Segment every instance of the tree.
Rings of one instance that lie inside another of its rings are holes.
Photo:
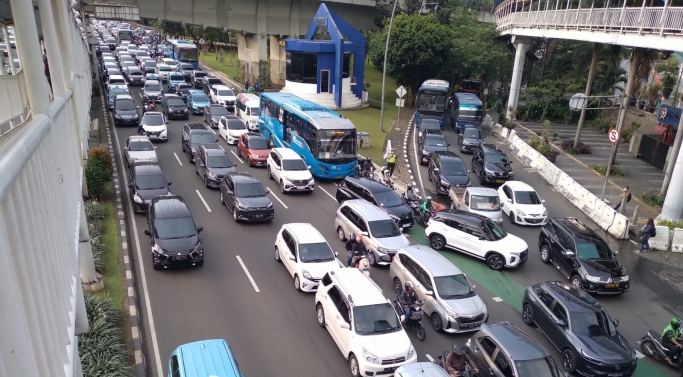
[[[387,75],[396,80],[397,84],[410,88],[412,93],[416,93],[419,86],[424,80],[437,77],[444,66],[452,63],[448,59],[452,46],[452,35],[447,26],[441,24],[435,15],[400,14],[394,17],[387,61]],[[384,53],[388,26],[388,22],[383,31],[370,42],[371,46],[369,50],[370,60],[378,70],[383,71]],[[410,98],[408,104],[412,106],[413,98]]]

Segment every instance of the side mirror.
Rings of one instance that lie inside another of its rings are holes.
[[[202,226],[198,227],[197,228],[197,232],[199,233],[203,231],[204,229],[204,227]]]
[[[140,106],[136,106],[137,109],[140,109]]]
[[[613,321],[614,326],[617,327],[618,327],[619,323],[619,320],[615,319]]]
[[[565,252],[564,250],[564,255],[567,256],[574,256],[574,252],[570,250],[566,250]]]
[[[124,147],[124,151],[127,151],[129,149],[126,147]]]
[[[619,251],[618,250],[614,250],[613,254],[614,253],[616,255],[620,254],[619,253]]]
[[[476,285],[472,285],[472,288],[473,290],[477,288],[477,286]]]
[[[148,230],[146,228],[143,232],[144,234],[151,237],[151,232]]]
[[[472,172],[468,169],[467,172],[470,173]]]
[[[219,142],[219,139],[215,139],[215,142]]]
[[[347,323],[342,323],[341,322],[340,327],[344,329],[350,330],[350,325]]]
[[[425,291],[424,294],[428,296],[433,296],[434,294],[434,292],[429,290],[427,291]]]
[[[360,234],[363,236],[367,236],[366,237],[369,235],[368,232],[364,231],[363,230]]]
[[[450,142],[449,144],[448,142],[447,146],[451,146]]]
[[[173,182],[167,182],[167,186],[173,185],[172,184]]]
[[[339,254],[339,252],[335,251],[334,254],[336,256],[340,255]]]
[[[306,167],[309,169],[313,168],[309,165],[309,166]]]
[[[541,204],[545,203],[547,201],[545,200],[541,200]]]
[[[157,146],[154,146],[154,149],[157,149]]]
[[[266,194],[270,194],[271,192],[272,191],[268,188],[265,189]]]
[[[509,199],[508,197],[507,202],[512,203],[512,199]]]
[[[296,260],[295,256],[291,255],[289,257],[290,260],[295,261],[296,261]]]
[[[556,325],[562,328],[565,328],[567,325],[565,321],[561,319],[556,319],[555,324],[556,322]]]
[[[433,167],[433,171],[435,172],[439,172],[440,170],[440,169],[435,167],[434,169]]]

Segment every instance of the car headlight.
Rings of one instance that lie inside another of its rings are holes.
[[[624,275],[626,276],[623,276],[615,278],[614,279],[615,282],[627,282],[631,279],[630,278],[628,275]]]
[[[597,359],[589,355],[583,350],[581,350],[581,353],[584,358],[588,361],[594,364],[599,365],[604,365],[604,362]]]
[[[447,315],[453,318],[458,318],[458,314],[456,312],[449,308],[445,308]]]
[[[229,131],[228,134],[230,137],[235,137],[236,136],[233,132]]]
[[[121,119],[120,115],[116,114],[113,116],[117,119]]]
[[[135,203],[139,203],[137,204],[143,203],[143,200],[136,192],[133,197]]]
[[[268,204],[267,207],[268,209],[272,209],[273,207],[273,203],[272,202]]]
[[[313,280],[313,277],[312,276],[308,271],[304,270],[302,272],[303,277],[309,280]]]
[[[221,100],[220,101],[219,99],[218,104],[223,105],[225,105],[225,101]]]
[[[156,244],[152,246],[152,252],[156,254],[165,255],[165,254],[164,250],[157,245]]]
[[[544,207],[544,211],[542,216],[547,216],[548,214],[547,208],[546,210]]]
[[[255,154],[253,154],[252,153],[251,158],[256,159],[260,158],[260,156]]]
[[[425,155],[429,155],[429,152],[423,149],[422,152],[423,157]]]
[[[515,209],[515,211],[518,215],[522,216],[526,216],[526,214],[522,211],[518,209]]]
[[[407,359],[408,359],[412,358],[415,354],[415,350],[412,344],[411,344],[407,354]]]
[[[451,184],[447,181],[442,177],[441,177],[440,181],[441,185],[445,186],[449,186]]]
[[[134,114],[133,117],[133,119],[139,119],[139,115],[138,114]]]
[[[484,166],[484,171],[489,174],[493,174],[494,172],[491,170],[485,167]]]
[[[590,282],[596,283],[600,281],[600,278],[598,277],[587,275],[586,276],[585,274],[584,279]]]
[[[313,178],[311,178],[308,183],[308,185],[314,185],[315,182]]]
[[[380,364],[380,359],[375,355],[370,352],[364,348],[362,348],[362,352],[365,359],[369,362],[375,364]]]
[[[377,247],[376,250],[377,251],[381,253],[388,253],[389,251],[389,249],[382,247]]]
[[[208,172],[207,175],[210,179],[216,179],[217,177],[218,176],[214,173]]]
[[[248,207],[243,204],[239,202],[236,202],[236,206],[240,209],[248,209],[246,208]]]

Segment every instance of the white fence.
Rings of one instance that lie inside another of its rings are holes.
[[[19,69],[15,75],[0,75],[0,105],[0,130],[0,134],[4,133],[17,126],[27,118],[29,109],[23,69]]]

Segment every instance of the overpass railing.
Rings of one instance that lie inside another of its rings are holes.
[[[4,104],[0,108],[0,135],[19,125],[26,119],[29,109],[29,105],[27,99],[27,95],[24,78],[24,69],[19,69],[15,75],[0,75],[0,104]]]
[[[683,31],[683,7],[630,7],[582,8],[576,1],[528,0],[508,0],[497,7],[493,13],[497,24],[497,30],[501,33],[517,28],[583,30],[594,31],[628,33],[668,35],[680,35]]]

